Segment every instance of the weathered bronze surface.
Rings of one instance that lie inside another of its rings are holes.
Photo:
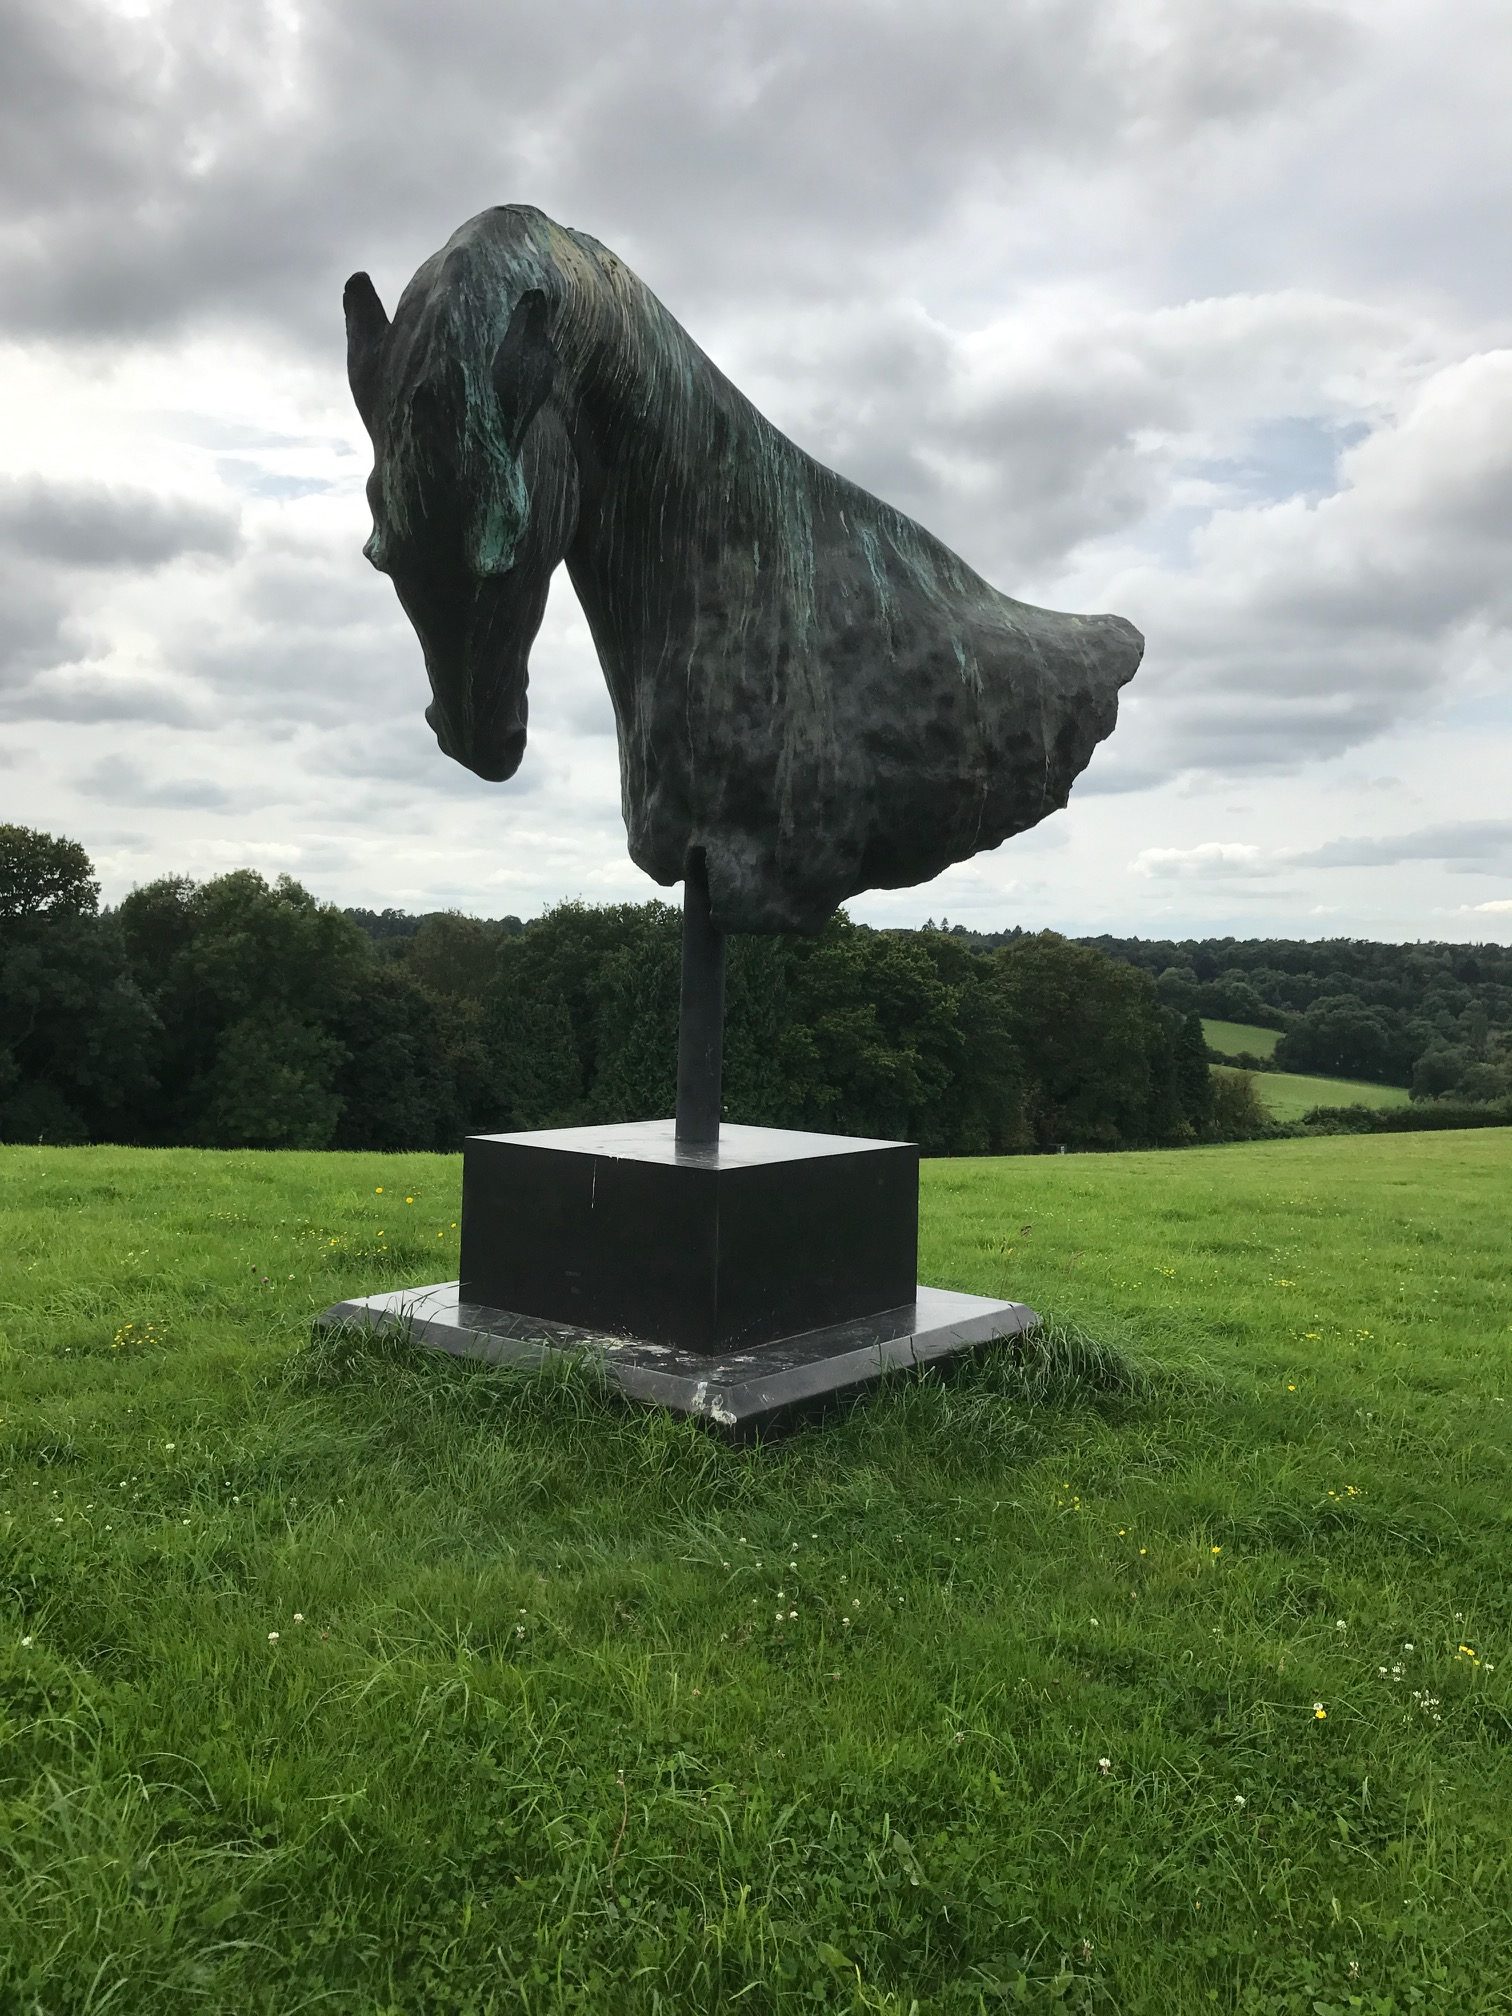
[[[682,881],[690,849],[704,851],[713,924],[722,931],[811,931],[860,890],[914,885],[1032,825],[1065,804],[1072,783],[1116,721],[1118,691],[1136,672],[1144,641],[1123,618],[1050,612],[1003,596],[917,523],[815,461],[769,424],[612,251],[526,206],[509,206],[474,217],[408,283],[391,324],[367,275],[355,275],[345,291],[350,385],[373,442],[371,562],[391,577],[422,643],[434,698],[426,714],[444,751],[489,780],[513,776],[525,749],[527,662],[555,567],[563,559],[591,628],[615,710],[630,856],[661,885]]]

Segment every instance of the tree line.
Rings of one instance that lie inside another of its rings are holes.
[[[1177,1011],[1281,1031],[1272,1059],[1243,1054],[1234,1060],[1252,1068],[1346,1077],[1409,1087],[1415,1099],[1449,1099],[1462,1103],[1496,1103],[1512,1099],[1512,946],[1428,942],[1394,945],[1347,938],[1313,941],[1231,939],[1168,941],[1104,936],[1078,941],[1150,975],[1163,1004]],[[974,934],[946,926],[950,934],[983,949],[1010,944],[1016,933]]]
[[[241,870],[203,882],[164,876],[103,911],[90,859],[76,842],[0,825],[0,1139],[290,1148],[452,1149],[464,1134],[656,1117],[673,1111],[681,919],[667,904],[562,905],[533,921],[337,910],[292,881]],[[1209,1072],[1199,1015],[1164,1003],[1152,976],[1102,951],[1041,932],[980,952],[946,931],[872,931],[840,914],[815,938],[734,938],[729,949],[724,1110],[736,1122],[917,1140],[930,1155],[1175,1145],[1263,1131],[1252,1093]]]

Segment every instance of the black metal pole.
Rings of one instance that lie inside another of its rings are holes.
[[[688,1146],[717,1144],[720,1133],[725,956],[725,937],[711,919],[706,859],[703,849],[690,850],[685,872],[676,1115],[676,1140]]]

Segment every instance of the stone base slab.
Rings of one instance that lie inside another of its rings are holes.
[[[566,1358],[586,1358],[631,1400],[695,1417],[739,1441],[785,1426],[831,1402],[855,1397],[887,1373],[940,1363],[1033,1328],[1040,1319],[1028,1306],[918,1285],[915,1301],[870,1317],[853,1319],[721,1355],[589,1331],[460,1300],[457,1281],[351,1299],[329,1307],[316,1320],[317,1330],[353,1323],[379,1329],[408,1326],[414,1340],[427,1347],[503,1365],[528,1367]]]

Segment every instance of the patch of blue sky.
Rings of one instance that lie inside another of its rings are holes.
[[[222,456],[217,458],[216,471],[222,482],[240,495],[269,500],[287,500],[331,490],[334,485],[323,479],[290,475],[271,470],[259,463],[243,457]]]
[[[1484,693],[1452,697],[1435,712],[1435,727],[1478,731],[1512,731],[1512,693]]]
[[[1299,498],[1312,504],[1338,492],[1340,456],[1371,431],[1362,423],[1283,415],[1254,427],[1243,451],[1232,456],[1195,459],[1181,466],[1180,477],[1208,487],[1208,495],[1196,501],[1177,503],[1150,516],[1135,536],[1140,547],[1163,565],[1178,570],[1190,564],[1190,541],[1218,509],[1236,509]]]
[[[1369,434],[1370,428],[1362,422],[1279,415],[1257,424],[1240,454],[1198,463],[1190,472],[1223,486],[1238,501],[1254,503],[1273,502],[1299,497],[1313,503],[1338,491],[1340,456]]]

